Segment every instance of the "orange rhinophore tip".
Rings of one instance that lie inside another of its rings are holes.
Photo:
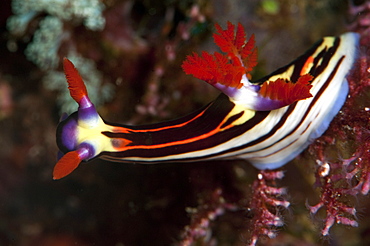
[[[82,160],[81,159],[78,152],[76,151],[73,151],[66,153],[57,163],[54,168],[53,173],[53,179],[55,180],[60,179],[66,176],[76,169]]]
[[[78,103],[80,104],[82,98],[86,96],[87,96],[87,90],[82,78],[77,70],[71,61],[64,57],[63,61],[63,65],[66,78],[69,86],[68,88],[70,92],[71,97]]]

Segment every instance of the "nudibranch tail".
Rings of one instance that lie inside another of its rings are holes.
[[[289,64],[256,81],[250,82],[248,64],[256,65],[254,61],[257,52],[254,48],[254,39],[246,40],[244,32],[239,25],[234,35],[235,26],[229,23],[227,29],[223,30],[216,24],[217,34],[213,37],[225,55],[217,52],[212,55],[205,52],[200,56],[196,54],[189,56],[182,66],[185,72],[206,81],[222,91],[221,95],[204,107],[182,118],[160,123],[137,126],[133,126],[107,123],[103,121],[88,97],[84,82],[71,62],[64,60],[66,77],[69,84],[71,95],[79,105],[79,110],[60,122],[57,129],[57,142],[59,148],[64,155],[57,164],[54,171],[54,179],[62,178],[74,170],[80,163],[97,157],[114,162],[128,162],[151,163],[203,161],[217,159],[232,159],[243,158],[259,169],[274,169],[282,166],[300,153],[316,138],[322,135],[345,101],[348,91],[346,76],[354,63],[359,36],[354,33],[347,33],[337,37],[324,37],[305,53]]]

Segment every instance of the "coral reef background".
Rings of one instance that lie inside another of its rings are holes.
[[[322,36],[335,35],[351,30],[362,30],[364,36],[369,34],[365,17],[359,25],[356,18],[369,14],[370,2],[335,0],[314,1],[280,0],[244,1],[219,0],[207,1],[71,0],[50,1],[44,0],[3,0],[0,10],[0,234],[0,245],[175,245],[181,242],[185,245],[184,232],[196,213],[222,207],[227,211],[215,210],[207,215],[211,218],[203,228],[205,237],[198,238],[195,245],[246,245],[253,211],[247,209],[257,171],[244,161],[222,161],[201,163],[148,165],[111,163],[97,160],[82,165],[71,175],[59,181],[53,181],[51,173],[56,160],[55,130],[62,112],[73,112],[78,105],[69,97],[60,62],[64,56],[72,60],[86,81],[90,97],[105,120],[130,124],[143,124],[174,118],[188,113],[212,100],[219,94],[211,86],[184,74],[180,66],[185,57],[193,51],[216,50],[211,37],[214,23],[241,22],[249,35],[254,33],[259,51],[259,64],[252,78],[258,78],[293,60]],[[359,226],[355,228],[339,225],[332,227],[329,238],[321,238],[322,223],[319,214],[312,218],[306,205],[319,203],[320,191],[315,188],[315,156],[306,151],[302,156],[282,168],[286,175],[280,182],[280,187],[286,187],[291,205],[283,214],[285,224],[274,239],[263,238],[258,242],[263,245],[370,245],[370,198],[361,196],[344,198],[346,202],[356,205]],[[329,151],[323,152],[328,156],[349,158],[356,143],[342,141]],[[367,108],[364,120],[368,120],[369,94],[369,90],[358,94],[357,107]],[[339,130],[337,124],[337,131],[329,131],[327,138],[334,137]],[[365,147],[369,139],[362,139]],[[365,61],[365,70],[370,65]]]

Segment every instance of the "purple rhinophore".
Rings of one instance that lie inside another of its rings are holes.
[[[82,121],[92,127],[96,126],[97,123],[100,118],[100,117],[94,105],[93,105],[88,97],[89,96],[84,96],[79,103],[78,114],[78,121]]]
[[[87,95],[86,95],[84,96],[83,96],[79,102],[78,101],[79,107],[80,109],[89,108],[94,105],[92,103],[91,101]]]
[[[97,121],[100,117],[93,104],[88,108],[79,108],[78,111],[78,121],[79,121],[89,122],[89,124],[93,124],[97,122]]]

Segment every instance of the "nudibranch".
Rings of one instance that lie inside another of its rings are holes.
[[[137,126],[113,124],[104,121],[99,115],[89,97],[83,81],[72,62],[64,58],[64,69],[71,96],[79,105],[78,111],[73,113],[59,123],[56,134],[58,147],[63,155],[54,168],[53,177],[59,179],[69,174],[83,161],[87,161],[97,157],[114,162],[156,163],[205,161],[215,159],[245,159],[258,169],[275,169],[281,167],[299,154],[315,139],[322,135],[345,102],[348,92],[346,76],[355,61],[358,35],[354,33],[347,33],[337,37],[325,37],[316,43],[305,53],[289,64],[258,80],[251,82],[250,72],[257,63],[257,52],[253,35],[248,41],[242,25],[228,24],[225,30],[216,24],[216,32],[212,37],[223,53],[216,52],[212,54],[204,52],[200,55],[195,53],[187,57],[182,66],[184,72],[207,82],[222,92],[215,100],[202,108],[181,118],[161,123]]]

